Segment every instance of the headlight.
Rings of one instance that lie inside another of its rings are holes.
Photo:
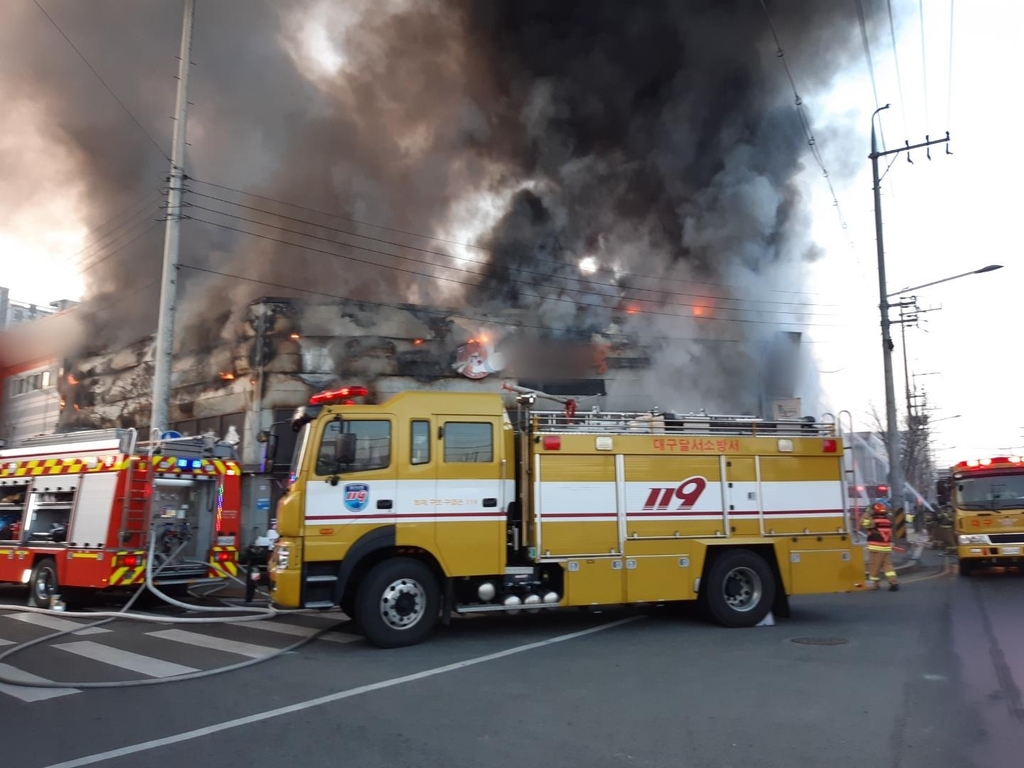
[[[279,542],[275,544],[274,555],[275,564],[278,570],[284,570],[288,568],[289,562],[289,544]]]
[[[973,534],[969,535],[959,535],[959,545],[980,544],[990,544],[988,535],[980,534]]]

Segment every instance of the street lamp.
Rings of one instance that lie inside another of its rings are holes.
[[[902,289],[898,291],[888,294],[886,298],[890,298],[908,293],[923,288],[929,287],[964,277],[977,274],[981,274],[997,270],[1003,268],[1003,265],[989,265],[979,269],[949,277],[912,287]]]
[[[957,414],[959,415],[955,415],[932,420],[929,418],[928,425],[930,426],[936,423],[949,420],[961,418],[961,415]]]

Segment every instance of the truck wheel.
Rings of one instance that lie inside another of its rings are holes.
[[[429,568],[420,561],[409,558],[397,558],[378,563],[361,582],[355,606],[356,620],[369,641],[380,648],[392,648],[417,644],[428,636],[438,621],[440,610],[440,593],[436,578]]]
[[[766,617],[774,602],[776,586],[775,577],[768,563],[759,555],[749,550],[738,549],[724,553],[714,560],[701,587],[703,601],[708,612],[714,620],[726,627],[753,627]]]
[[[59,592],[59,587],[55,562],[52,558],[47,557],[38,561],[31,572],[29,583],[30,589],[29,604],[38,608],[50,609],[50,596]]]
[[[959,575],[962,577],[968,577],[972,576],[975,570],[974,564],[968,561],[960,560],[959,563]]]

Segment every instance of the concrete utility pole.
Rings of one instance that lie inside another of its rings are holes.
[[[158,326],[156,337],[155,364],[150,427],[165,430],[168,425],[168,414],[172,372],[180,228],[185,157],[187,112],[187,92],[190,63],[195,0],[185,0],[184,15],[180,50],[171,163],[168,184],[167,211]]]
[[[938,140],[931,140],[926,136],[926,141],[912,146],[907,142],[904,147],[882,151],[878,150],[875,126],[875,118],[879,112],[889,108],[888,104],[875,110],[872,116],[871,129],[871,154],[873,181],[880,304],[887,424],[887,445],[889,460],[889,471],[888,476],[891,498],[895,507],[905,508],[905,491],[902,478],[900,441],[896,407],[892,359],[894,345],[891,336],[891,321],[889,317],[889,297],[886,281],[880,187],[879,158],[905,151],[948,142],[949,134]]]

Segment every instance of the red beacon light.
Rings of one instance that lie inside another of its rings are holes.
[[[960,462],[955,466],[958,468],[965,468],[974,469],[990,467],[994,465],[1019,464],[1024,463],[1024,457],[1020,456],[1012,456],[1010,457],[997,457],[978,459],[972,459]]]
[[[351,386],[333,390],[323,391],[312,396],[309,401],[310,406],[337,405],[353,405],[354,403],[350,398],[363,397],[367,396],[369,392],[367,388],[362,386]]]

